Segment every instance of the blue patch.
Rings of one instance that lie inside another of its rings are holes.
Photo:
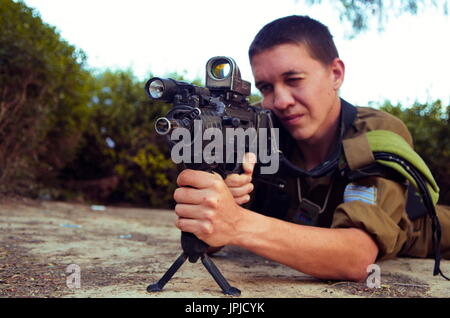
[[[350,183],[352,184],[347,185],[344,192],[344,202],[360,201],[361,202],[367,203],[372,205],[376,205],[377,190],[376,187],[372,186],[368,187],[359,185],[357,185]]]

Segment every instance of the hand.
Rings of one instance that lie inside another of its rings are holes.
[[[240,205],[244,204],[250,201],[250,194],[253,190],[254,186],[251,182],[254,168],[256,161],[256,155],[253,153],[245,153],[243,160],[243,164],[244,174],[232,174],[226,177],[225,182],[233,196],[236,203]]]
[[[178,216],[176,221],[176,225],[180,230],[192,233],[211,246],[221,246],[231,244],[237,233],[237,226],[242,217],[245,210],[236,203],[233,196],[221,176],[215,173],[186,169],[180,173],[177,179],[177,183],[180,187],[175,190],[174,195],[174,199],[177,203],[175,207],[175,211]]]

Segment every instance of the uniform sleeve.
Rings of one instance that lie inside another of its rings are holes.
[[[379,249],[377,260],[393,258],[401,251],[408,238],[408,232],[411,227],[411,223],[408,218],[405,210],[406,200],[406,190],[404,186],[393,181],[377,177],[373,177],[349,184],[344,191],[344,202],[337,207],[332,222],[331,228],[358,228],[363,230],[371,236],[376,243]]]

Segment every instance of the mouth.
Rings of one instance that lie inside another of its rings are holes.
[[[297,115],[293,115],[280,117],[281,121],[288,125],[292,125],[297,123],[304,115],[302,114],[295,114]]]

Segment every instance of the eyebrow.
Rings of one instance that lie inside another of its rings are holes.
[[[304,75],[307,73],[300,71],[291,70],[287,71],[283,73],[282,72],[282,76],[286,77],[294,75]]]
[[[287,77],[295,75],[304,75],[307,73],[302,71],[289,70],[281,74],[283,77]],[[262,80],[260,81],[255,82],[255,86],[258,88],[260,85],[267,84],[267,82]]]
[[[257,88],[264,84],[268,83],[264,81],[258,81],[255,83],[255,87],[257,87]]]

